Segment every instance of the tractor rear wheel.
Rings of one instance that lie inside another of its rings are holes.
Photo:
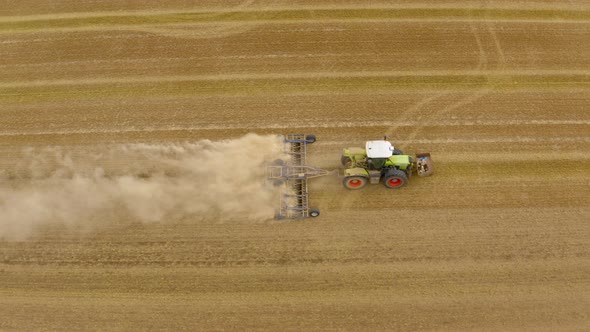
[[[364,187],[368,184],[368,180],[366,177],[360,176],[348,176],[343,179],[343,185],[348,189],[355,190],[360,189]]]
[[[397,169],[393,169],[389,171],[388,171],[384,178],[384,185],[389,188],[395,189],[403,187],[407,182],[407,176],[405,172]]]

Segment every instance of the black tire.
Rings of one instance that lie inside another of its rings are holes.
[[[389,171],[388,171],[384,178],[384,185],[389,188],[393,189],[397,189],[402,187],[406,185],[407,181],[407,176],[405,172],[397,169],[393,169]]]
[[[394,148],[393,153],[392,151],[392,155],[404,155],[404,153],[402,152],[403,151],[397,148]]]
[[[343,184],[345,188],[352,190],[356,190],[364,188],[368,183],[369,181],[367,177],[359,176],[348,176],[343,179]]]
[[[341,158],[341,162],[342,166],[349,167],[352,163],[352,162],[351,158],[346,156],[342,156]]]
[[[316,140],[316,136],[314,135],[307,135],[306,134],[305,139],[308,144],[314,143]]]
[[[320,214],[320,210],[316,208],[312,208],[311,210],[310,208],[308,214],[309,216],[314,218],[319,216]]]

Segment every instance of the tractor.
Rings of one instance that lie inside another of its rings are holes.
[[[367,141],[364,149],[355,147],[344,149],[341,158],[341,162],[345,169],[344,172],[343,184],[347,189],[355,190],[363,188],[368,184],[377,184],[381,182],[388,188],[395,189],[404,187],[414,171],[420,176],[427,176],[432,175],[434,171],[430,154],[426,153],[417,154],[415,159],[396,148],[385,138],[382,140],[377,140]]]

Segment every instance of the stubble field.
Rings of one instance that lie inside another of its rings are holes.
[[[197,5],[182,1],[55,1],[45,4],[27,0],[6,4],[0,12],[0,219],[0,330],[449,330],[590,330],[590,90],[590,4],[585,1],[490,1],[476,5],[469,1],[281,1],[199,1]],[[391,191],[381,185],[347,192],[335,176],[310,180],[312,205],[322,208],[320,218],[297,221],[275,221],[255,204],[266,201],[248,181],[247,164],[258,151],[204,165],[202,151],[220,146],[233,154],[244,140],[269,148],[261,139],[292,132],[317,134],[318,142],[309,147],[309,163],[328,169],[338,168],[341,149],[386,135],[406,153],[432,152],[438,174],[429,178],[412,178],[407,188]],[[163,180],[146,188],[161,192],[147,201],[169,210],[177,205],[161,203],[183,198],[184,205],[169,219],[122,213],[115,205],[97,205],[90,197],[113,198],[103,182],[93,183],[93,192],[69,191],[70,204],[79,205],[75,213],[57,214],[31,205],[42,201],[30,197],[62,195],[69,175],[49,183],[47,175],[64,167],[86,173],[97,159],[103,172],[114,177],[142,173],[147,150],[188,159],[201,170],[181,192],[182,183]],[[247,210],[213,200],[252,200]],[[204,179],[209,169],[217,175],[215,182]],[[96,213],[84,204],[108,208]]]

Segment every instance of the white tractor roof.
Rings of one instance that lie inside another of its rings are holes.
[[[394,148],[390,142],[383,140],[377,140],[373,141],[366,141],[366,149],[367,157],[372,158],[388,158],[392,156]]]

